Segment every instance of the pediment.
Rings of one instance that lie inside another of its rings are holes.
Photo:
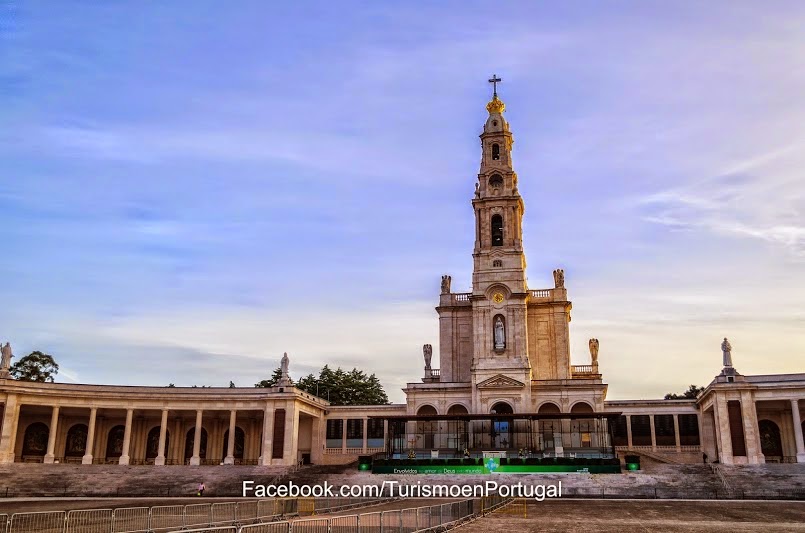
[[[525,386],[522,382],[502,374],[499,374],[485,380],[477,385],[477,388],[493,388],[497,389],[502,388],[522,388]]]

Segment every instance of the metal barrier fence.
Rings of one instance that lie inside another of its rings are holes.
[[[238,503],[234,502],[230,502],[228,503],[216,503],[212,505],[211,512],[211,525],[218,525],[233,524],[237,522],[237,507]]]
[[[236,508],[236,518],[238,523],[242,525],[251,524],[257,521],[259,516],[258,511],[258,506],[259,502],[252,500],[253,501],[238,502]]]
[[[93,509],[91,510],[72,510],[67,513],[66,526],[67,533],[109,533],[113,519],[113,509]]]
[[[330,527],[330,519],[323,518],[303,519],[292,522],[291,526],[293,533],[329,533]]]
[[[359,524],[359,515],[347,515],[330,519],[330,533],[352,533],[358,530]]]
[[[382,512],[373,512],[371,513],[366,513],[358,515],[358,527],[357,531],[360,533],[369,533],[380,532],[382,527]]]
[[[185,513],[185,506],[178,505],[172,506],[159,506],[151,508],[150,519],[150,529],[155,533],[167,532],[179,528],[184,527]]]
[[[279,499],[238,502],[110,509],[77,510],[66,512],[15,513],[8,519],[7,515],[0,515],[0,533],[164,533],[178,531],[195,532],[270,533],[412,533],[436,529],[443,530],[474,517],[483,515],[511,501],[500,497],[486,497],[428,506],[363,513],[329,518],[302,518],[292,521],[286,518],[299,516],[300,509],[312,513],[380,502],[388,500],[361,499],[357,502],[339,498],[323,499],[317,502],[312,499]]]
[[[241,533],[287,533],[290,529],[291,522],[285,522],[276,522],[243,526],[239,529]]]
[[[11,516],[9,528],[9,533],[60,533],[64,531],[66,519],[66,512],[57,511],[50,512],[16,513]]]
[[[165,533],[181,530],[189,531],[202,530],[218,531],[217,527],[231,528],[277,521],[283,518],[298,516],[301,510],[310,515],[318,513],[379,503],[388,499],[358,498],[277,498],[238,502],[179,505],[109,509],[100,509],[47,512],[0,514],[0,533]],[[264,531],[287,531],[288,527],[278,529],[272,525]]]
[[[218,527],[204,527],[197,529],[183,529],[181,533],[206,533],[210,531],[228,531],[231,533],[237,533],[238,529],[238,526],[222,526]]]
[[[132,508],[119,508],[114,510],[112,521],[111,533],[147,533],[150,528],[150,508],[146,507],[134,507]]]
[[[211,526],[211,504],[207,503],[202,504],[192,504],[184,506],[183,526],[190,528],[207,527]]]

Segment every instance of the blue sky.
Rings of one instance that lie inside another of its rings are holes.
[[[421,344],[439,345],[435,307],[441,274],[452,273],[454,291],[469,290],[473,223],[470,205],[480,155],[478,141],[492,71],[505,79],[500,90],[515,137],[514,162],[526,204],[525,239],[530,287],[550,287],[552,268],[563,267],[574,308],[570,334],[574,364],[588,362],[586,339],[599,337],[601,367],[612,398],[655,397],[709,381],[720,369],[720,338],[730,336],[736,368],[743,373],[805,372],[805,65],[805,7],[799,2],[285,2],[194,2],[3,2],[0,12],[0,338],[10,340],[18,357],[36,348],[54,354],[61,365],[60,381],[99,383],[249,386],[270,374],[286,350],[296,377],[328,363],[376,372],[396,402],[402,385],[421,376]]]

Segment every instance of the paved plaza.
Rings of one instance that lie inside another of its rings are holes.
[[[567,500],[547,500],[541,503],[528,502],[524,511],[522,505],[511,505],[491,515],[456,529],[462,533],[485,533],[491,531],[522,532],[544,532],[551,531],[574,532],[603,532],[610,533],[660,531],[669,533],[726,531],[739,532],[772,532],[805,531],[805,502],[775,501],[724,501],[662,500],[658,501],[624,500]]]

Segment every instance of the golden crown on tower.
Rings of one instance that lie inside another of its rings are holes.
[[[498,114],[502,113],[505,109],[505,103],[500,100],[495,93],[492,100],[487,104],[486,108],[490,114]]]

